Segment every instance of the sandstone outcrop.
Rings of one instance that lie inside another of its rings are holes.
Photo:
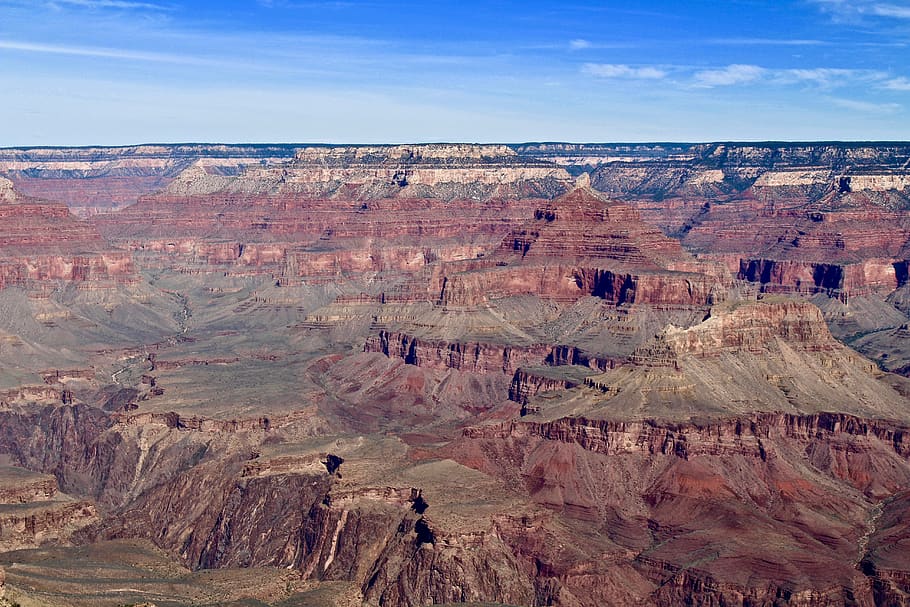
[[[0,177],[0,202],[15,202],[18,196],[14,188],[13,182],[5,178]]]
[[[236,174],[246,166],[279,163],[292,159],[297,148],[287,145],[189,145],[152,145],[109,147],[0,149],[0,173],[12,180],[18,190],[31,197],[64,203],[77,215],[84,216],[109,212],[135,203],[139,197],[163,189],[182,171],[195,163],[216,174]]]
[[[79,501],[58,492],[56,479],[52,476],[32,473],[21,468],[1,467],[0,472],[0,552],[32,547],[45,543],[65,544],[73,533],[97,520],[97,513],[93,504],[87,501]]]
[[[759,302],[717,306],[704,322],[685,329],[669,326],[653,339],[635,350],[628,359],[633,363],[584,380],[588,387],[602,393],[602,397],[581,394],[547,406],[552,407],[551,416],[575,408],[584,400],[604,415],[638,416],[647,412],[674,419],[700,415],[710,416],[727,412],[771,411],[810,412],[824,411],[828,407],[862,416],[879,415],[890,418],[902,418],[904,396],[878,379],[881,374],[875,365],[833,339],[819,310],[810,304],[802,302]]]
[[[522,605],[900,605],[909,596],[906,511],[910,481],[909,383],[849,349],[836,337],[902,369],[908,359],[896,344],[906,335],[908,254],[906,146],[895,144],[530,144],[433,146],[158,146],[81,150],[0,150],[0,257],[13,268],[0,297],[0,464],[17,466],[0,473],[0,546],[23,550],[0,554],[11,596],[50,602],[79,594],[83,603],[333,604],[399,607],[464,602]],[[63,203],[89,216],[75,220]],[[17,193],[18,185],[50,202]]]
[[[464,438],[449,447],[458,459],[510,481],[522,483],[539,504],[588,528],[604,525],[612,543],[612,568],[628,565],[627,582],[641,593],[638,600],[651,604],[677,604],[681,601],[709,604],[771,603],[784,597],[792,604],[871,605],[887,592],[903,592],[890,576],[873,573],[871,561],[864,574],[857,568],[869,519],[882,520],[874,503],[902,487],[908,472],[904,426],[835,414],[804,416],[768,414],[708,422],[666,423],[654,420],[636,422],[567,418],[546,422],[519,422],[465,429]],[[620,604],[628,599],[602,581],[594,587],[592,569],[574,569],[571,558],[554,550],[536,554],[539,587],[548,587],[556,604]],[[808,453],[807,468],[791,464],[792,452]],[[817,500],[812,517],[803,516],[798,505]],[[887,473],[869,458],[873,456],[896,474]],[[775,537],[773,549],[760,538]],[[751,479],[744,492],[741,478]],[[831,492],[831,482],[841,488]]]
[[[128,253],[112,250],[104,241],[94,226],[73,216],[65,205],[31,199],[0,183],[0,194],[3,198],[0,204],[0,288],[11,285],[26,287],[51,281],[62,281],[102,285],[134,280],[132,260]]]
[[[571,180],[565,170],[549,162],[520,157],[510,147],[502,145],[423,144],[408,146],[374,146],[310,147],[299,150],[294,161],[283,166],[247,169],[239,179],[225,179],[196,167],[178,177],[168,188],[169,192],[182,195],[209,194],[217,191],[293,193],[304,198],[357,200],[399,197],[405,198],[478,199],[529,197],[550,197],[565,191]]]

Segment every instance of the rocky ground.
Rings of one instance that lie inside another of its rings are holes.
[[[910,352],[905,342],[910,147],[893,144],[611,145],[530,144],[522,146],[191,146],[0,151],[0,601],[29,605],[676,605],[897,605],[910,601],[906,508],[910,493]]]

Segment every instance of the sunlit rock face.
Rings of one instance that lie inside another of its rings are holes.
[[[139,146],[131,148],[0,150],[0,481],[0,589],[18,603],[144,604],[382,605],[404,607],[451,603],[522,605],[901,605],[909,594],[905,509],[910,478],[910,383],[892,370],[910,375],[906,146],[891,144],[725,144],[330,145],[326,146]]]

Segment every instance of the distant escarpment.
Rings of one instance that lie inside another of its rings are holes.
[[[563,151],[527,146],[521,148],[523,153],[536,154],[543,158],[571,153],[597,161],[588,163],[596,167],[592,176],[594,187],[611,194],[662,200],[677,197],[734,195],[753,188],[760,198],[800,198],[816,199],[833,190],[880,192],[885,199],[906,201],[906,190],[910,185],[906,164],[910,151],[910,145],[898,143],[822,143],[764,143],[654,144],[583,146]]]
[[[72,215],[65,205],[26,197],[14,189],[10,181],[0,178],[0,288],[13,285],[22,287],[45,286],[55,281],[64,281],[92,287],[131,281],[135,278],[131,255],[125,252],[113,250],[103,239],[93,225]]]
[[[20,191],[29,196],[64,203],[81,216],[110,211],[135,203],[139,197],[164,188],[182,171],[195,163],[217,174],[236,174],[246,166],[284,162],[294,156],[297,147],[290,145],[251,145],[175,144],[171,145],[144,145],[120,147],[36,148],[0,148],[0,174],[12,180]]]
[[[444,144],[423,144],[407,146],[372,146],[310,147],[299,150],[293,161],[279,166],[249,167],[237,177],[220,175],[197,163],[182,173],[167,187],[166,193],[183,196],[218,192],[251,193],[292,193],[299,197],[318,199],[364,200],[390,198],[435,198],[454,200],[530,197],[547,198],[565,192],[572,181],[565,170],[550,162],[519,157],[509,146],[497,145]]]
[[[530,216],[541,201],[565,192],[573,182],[565,170],[551,163],[523,159],[506,146],[454,145],[419,145],[415,146],[311,147],[300,150],[292,162],[250,165],[231,174],[200,160],[191,165],[159,192],[141,196],[137,205],[98,219],[99,230],[116,245],[158,260],[173,258],[195,266],[227,267],[241,273],[270,273],[286,283],[313,276],[333,276],[340,272],[414,271],[437,260],[463,260],[481,256],[516,224]]]
[[[910,171],[907,164],[910,148],[907,144],[818,143],[814,144],[729,144],[607,147],[610,155],[601,157],[592,174],[592,184],[602,191],[634,201],[645,220],[680,238],[688,250],[723,261],[739,278],[760,284],[768,292],[823,293],[844,299],[877,291],[887,292],[901,285],[890,265],[907,260],[906,244],[910,235]]]
[[[594,295],[616,304],[637,303],[660,305],[699,306],[723,299],[730,276],[721,266],[696,260],[682,250],[679,243],[642,221],[634,208],[605,198],[583,184],[570,192],[535,210],[534,219],[505,237],[488,267],[447,274],[443,283],[440,299],[444,305],[475,305],[484,299],[529,294],[556,300],[573,301],[585,296]]]

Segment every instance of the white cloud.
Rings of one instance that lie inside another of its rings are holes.
[[[900,19],[910,19],[910,6],[907,2],[891,3],[874,0],[810,0],[824,12],[830,14],[837,20],[853,21],[861,19],[866,16]]]
[[[114,8],[115,9],[136,9],[159,10],[172,10],[171,7],[153,3],[128,0],[54,0],[49,4],[54,5],[64,5],[77,6],[92,9]]]
[[[875,70],[864,70],[833,68],[813,68],[809,69],[793,69],[781,70],[776,73],[776,80],[782,84],[799,83],[809,83],[825,88],[830,88],[880,81],[888,77],[887,73]]]
[[[858,112],[879,114],[886,113],[892,113],[901,109],[901,105],[894,103],[877,103],[838,98],[830,98],[832,104],[842,108]]]
[[[910,91],[910,79],[903,77],[899,77],[888,80],[884,84],[884,88],[897,91]]]
[[[127,60],[193,65],[228,66],[229,63],[184,55],[152,52],[135,51],[111,48],[73,46],[0,40],[0,50],[8,50],[24,52],[54,54]]]
[[[821,84],[828,84],[833,80],[838,80],[848,78],[857,74],[855,70],[835,68],[813,68],[811,69],[791,69],[781,72],[785,76],[790,76],[799,81],[810,81]]]
[[[733,64],[723,68],[699,71],[694,74],[693,78],[695,86],[706,87],[725,86],[754,83],[758,81],[780,86],[793,85],[813,86],[823,89],[833,89],[837,87],[879,84],[889,78],[887,72],[875,70],[832,68],[823,67],[811,68],[772,69],[754,65]],[[887,88],[900,89],[901,82],[897,79],[895,85]]]
[[[714,45],[745,46],[816,46],[829,44],[823,40],[810,39],[787,39],[765,38],[719,38],[706,41]]]
[[[910,19],[910,6],[902,6],[890,4],[875,4],[870,8],[873,15],[903,19]]]
[[[586,63],[582,68],[583,72],[590,75],[605,78],[653,79],[653,80],[666,78],[667,73],[663,70],[651,66],[639,67],[634,67],[623,64],[608,64]]]
[[[574,39],[569,42],[570,49],[575,50],[580,50],[592,48],[592,44],[589,40],[583,39]]]
[[[744,64],[731,64],[724,68],[712,70],[705,70],[696,72],[694,76],[695,82],[698,86],[706,87],[725,86],[753,82],[765,76],[768,70],[759,66]]]

